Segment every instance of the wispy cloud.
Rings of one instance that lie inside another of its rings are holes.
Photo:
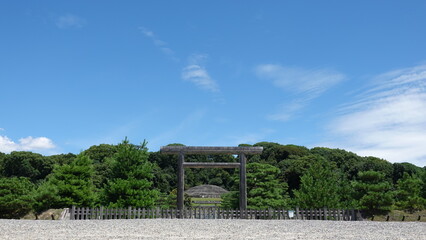
[[[47,150],[56,148],[56,147],[52,140],[48,138],[44,137],[37,137],[35,138],[30,136],[25,138],[21,138],[18,143],[15,142],[6,136],[0,136],[0,152],[9,153],[13,151],[34,151]]]
[[[336,140],[330,143],[333,146],[349,149],[359,154],[377,156],[393,162],[401,162],[406,161],[421,165],[426,165],[426,150],[425,146],[426,140],[426,65],[403,69],[380,75],[373,80],[374,84],[368,89],[359,95],[357,100],[342,107],[340,114],[330,125],[330,130]]]
[[[345,79],[344,75],[333,70],[321,69],[310,69],[312,70],[292,67],[285,67],[275,64],[264,64],[256,67],[256,72],[259,77],[266,79],[271,80],[275,86],[279,87],[288,92],[293,92],[305,95],[309,98],[315,98],[336,84]]]
[[[68,28],[79,28],[83,27],[86,23],[86,20],[76,15],[71,14],[67,14],[61,16],[56,19],[55,23],[58,28],[63,28],[61,29]]]
[[[219,87],[215,80],[212,79],[206,69],[203,65],[203,62],[207,59],[207,55],[201,54],[193,54],[189,59],[189,63],[182,71],[182,79],[193,83],[200,88],[212,92],[220,92]]]
[[[272,120],[287,121],[311,101],[319,96],[332,87],[346,78],[345,75],[335,71],[327,69],[307,69],[292,67],[287,67],[276,64],[261,64],[254,69],[259,78],[269,80],[276,86],[289,93],[294,94],[294,99],[289,103],[284,103],[277,113],[269,115],[268,118]]]
[[[158,47],[161,52],[169,58],[175,61],[179,61],[179,58],[177,58],[175,52],[170,48],[168,46],[167,42],[164,41],[158,38],[156,34],[152,31],[144,27],[139,27],[139,29],[147,38],[151,39],[151,40],[156,47]]]
[[[220,92],[219,87],[215,80],[211,77],[206,68],[204,64],[207,58],[208,58],[206,54],[191,54],[188,59],[188,63],[182,70],[181,74],[181,78],[185,81],[191,82],[201,89],[206,90],[212,92]],[[169,58],[177,62],[181,61],[180,60],[172,49],[168,47],[168,43],[158,38],[158,37],[154,32],[144,27],[139,27],[139,30],[148,38],[152,41],[155,46],[159,48],[161,52]],[[217,101],[221,102],[225,101],[221,98],[217,98]]]
[[[287,121],[289,120],[302,109],[306,105],[308,101],[303,99],[296,99],[289,102],[291,103],[282,104],[279,108],[277,113],[271,114],[267,116],[267,119],[277,121]]]

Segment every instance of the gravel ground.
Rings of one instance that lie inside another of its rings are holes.
[[[241,239],[348,239],[405,239],[426,240],[426,223],[414,222],[366,222],[318,221],[288,220],[284,221],[264,220],[227,220],[157,219],[145,220],[108,220],[98,221],[94,220],[62,221],[8,220],[0,220],[0,240],[37,239],[124,239]]]

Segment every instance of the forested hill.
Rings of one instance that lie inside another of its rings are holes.
[[[133,145],[126,140],[116,145],[104,144],[93,146],[77,155],[71,153],[49,156],[44,156],[30,152],[13,152],[9,154],[0,153],[0,218],[19,216],[30,211],[40,212],[49,208],[69,207],[70,205],[85,206],[103,205],[107,206],[174,207],[177,182],[177,157],[156,152],[149,152],[144,145]],[[418,210],[426,208],[426,169],[409,163],[392,163],[376,157],[362,157],[344,150],[319,147],[309,149],[303,146],[285,145],[269,142],[260,142],[253,145],[240,146],[261,146],[265,149],[262,154],[248,156],[247,175],[249,208],[286,208],[298,206],[303,208],[336,207],[364,209],[368,211],[387,211],[391,209]],[[238,169],[185,169],[185,188],[206,184],[218,185],[232,192],[224,197],[223,207],[233,208],[237,207]],[[187,155],[185,161],[210,162],[238,162],[237,156],[227,155]]]

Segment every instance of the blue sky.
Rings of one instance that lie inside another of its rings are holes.
[[[159,147],[171,143],[201,146],[217,145],[226,146],[267,141],[311,147],[320,146],[345,149],[363,156],[372,155],[394,162],[409,162],[422,166],[426,166],[426,1],[407,1],[44,1],[0,1],[0,103],[0,152],[26,150],[46,154],[75,153],[101,143],[118,143],[127,136],[135,144],[147,139],[150,151],[158,151]]]

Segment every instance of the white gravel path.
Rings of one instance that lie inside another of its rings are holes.
[[[315,221],[289,220],[285,221],[263,220],[197,220],[187,219],[183,220],[173,219],[146,219],[142,220],[106,220],[98,221],[94,220],[60,221],[10,220],[0,220],[0,240],[55,239],[61,240],[70,239],[150,239],[267,239],[369,239],[405,239],[426,240],[426,223],[414,222],[367,222]]]

